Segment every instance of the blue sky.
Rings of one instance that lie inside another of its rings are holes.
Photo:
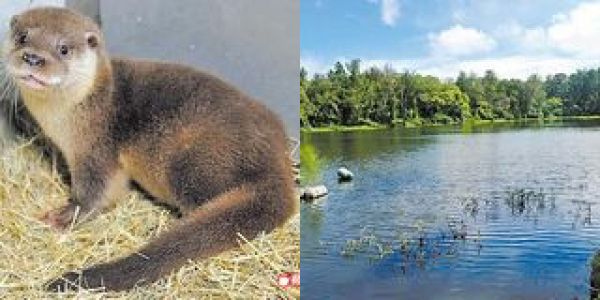
[[[301,0],[301,63],[311,74],[324,72],[337,60],[345,61],[359,57],[363,62],[363,67],[390,65],[399,70],[408,69],[445,78],[454,77],[461,70],[482,74],[486,69],[494,69],[501,78],[524,78],[533,73],[544,75],[559,72],[571,72],[577,69],[600,67],[600,0],[590,1],[560,0],[397,0]]]

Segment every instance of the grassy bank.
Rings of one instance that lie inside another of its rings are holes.
[[[465,124],[476,125],[474,126],[483,125],[519,123],[525,123],[540,122],[540,119],[536,118],[526,118],[522,119],[496,119],[492,120],[470,119],[462,122],[440,123],[436,123],[424,121],[417,121],[397,122],[392,126],[396,128],[418,128],[425,127],[448,126]],[[373,123],[375,124],[363,125],[355,125],[349,126],[335,125],[323,127],[305,127],[301,128],[301,132],[307,133],[330,132],[346,132],[355,131],[378,130],[392,128],[390,125],[379,124]],[[560,117],[548,117],[541,120],[547,122],[576,121],[589,121],[600,120],[600,116],[564,116]]]
[[[140,194],[132,193],[113,210],[62,234],[52,230],[36,219],[48,209],[59,206],[66,201],[68,192],[48,163],[29,145],[21,143],[5,146],[0,149],[0,297],[14,299],[41,299],[56,298],[58,295],[45,293],[41,286],[48,280],[68,271],[117,258],[132,252],[170,226],[174,220],[168,213],[143,200]],[[292,221],[274,232],[250,242],[241,241],[242,247],[205,260],[193,261],[155,284],[120,293],[111,293],[82,291],[61,295],[67,298],[90,299],[110,298],[131,299],[178,299],[182,298],[247,299],[290,299],[299,298],[299,289],[283,290],[275,285],[276,276],[282,272],[299,271],[300,262],[299,221],[297,215]]]
[[[378,125],[372,124],[374,125],[362,125],[344,126],[338,125],[323,127],[316,127],[308,128],[304,127],[300,129],[303,132],[341,132],[354,131],[377,130],[389,128],[389,126],[377,124]]]

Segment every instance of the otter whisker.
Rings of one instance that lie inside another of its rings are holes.
[[[15,90],[15,88],[14,84],[11,80],[5,79],[1,82],[0,83],[0,92],[1,90],[0,97],[0,101],[6,101],[7,98],[6,97],[12,93],[14,94]]]

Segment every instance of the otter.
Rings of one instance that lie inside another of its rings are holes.
[[[3,58],[8,73],[17,86],[25,108],[46,137],[55,145],[64,158],[70,175],[71,187],[70,197],[64,206],[48,211],[41,219],[57,230],[90,219],[109,208],[127,192],[133,183],[163,203],[177,208],[181,216],[172,227],[131,255],[89,267],[79,272],[69,272],[46,283],[45,287],[52,292],[84,288],[103,288],[118,291],[153,282],[192,259],[206,258],[237,246],[239,234],[252,239],[262,232],[269,232],[286,222],[298,210],[284,126],[277,116],[263,105],[221,79],[206,72],[178,64],[109,57],[101,30],[94,21],[68,9],[52,7],[30,9],[13,17],[4,47]]]

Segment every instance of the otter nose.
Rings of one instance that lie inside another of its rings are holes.
[[[32,54],[25,52],[24,52],[22,57],[23,61],[30,65],[31,66],[43,66],[45,63],[45,59],[41,57],[36,54]]]

